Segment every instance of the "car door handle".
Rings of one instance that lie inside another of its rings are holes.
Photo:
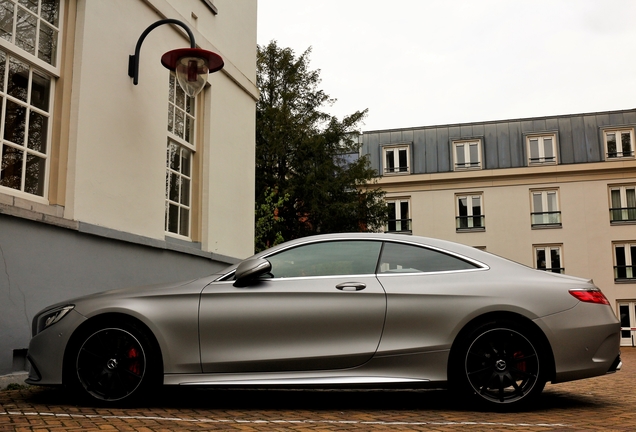
[[[336,285],[336,288],[343,291],[358,291],[362,290],[366,288],[366,284],[357,282],[345,282],[340,284]]]

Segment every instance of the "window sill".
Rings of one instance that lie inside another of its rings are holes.
[[[636,157],[632,156],[608,157],[606,155],[605,161],[608,162],[621,161],[628,160],[632,160],[636,159]]]
[[[483,170],[483,167],[479,166],[475,167],[455,167],[454,170],[456,172],[470,171],[474,171]]]
[[[456,231],[458,233],[478,232],[483,232],[486,230],[485,227],[481,227],[477,228],[457,228]]]
[[[408,235],[412,235],[412,231],[410,230],[402,230],[400,231],[384,231],[384,233],[389,234],[399,234]]]
[[[57,205],[48,205],[30,201],[17,196],[5,195],[0,192],[0,215],[3,214],[16,217],[45,223],[50,225],[77,230],[79,222],[63,218],[65,207]]]
[[[3,186],[0,186],[0,204],[14,205],[18,207],[26,208],[48,214],[51,214],[44,209],[50,207],[54,207],[49,204],[49,200],[45,198]],[[56,215],[61,217],[61,215],[55,214]]]
[[[528,167],[543,166],[558,165],[558,162],[554,161],[546,162],[529,162],[528,160]]]
[[[562,224],[534,224],[536,225],[531,225],[531,229],[535,230],[550,229],[560,229],[562,228]]]
[[[610,225],[613,226],[630,225],[634,225],[636,224],[636,220],[627,220],[623,221],[610,221]]]
[[[635,284],[636,282],[636,278],[620,278],[618,279],[614,279],[614,282],[617,284]]]
[[[200,242],[194,242],[189,238],[181,236],[177,236],[175,233],[166,232],[164,238],[166,243],[175,245],[190,249],[196,249],[201,250],[202,248]]]

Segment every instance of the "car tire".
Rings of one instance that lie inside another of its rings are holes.
[[[81,399],[104,404],[128,403],[136,400],[159,382],[161,375],[159,354],[151,340],[139,325],[122,320],[90,326],[83,329],[76,337],[65,363],[65,377],[66,383],[73,393]]]
[[[541,340],[530,327],[508,320],[496,320],[479,325],[460,339],[458,348],[455,352],[452,368],[452,386],[476,402],[484,405],[501,409],[514,408],[525,406],[535,400],[545,387],[547,371],[546,351],[541,344]]]

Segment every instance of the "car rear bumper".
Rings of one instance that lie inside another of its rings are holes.
[[[542,318],[535,321],[544,331],[551,345],[555,362],[555,372],[552,382],[556,383],[603,375],[618,370],[620,363],[620,325],[610,306],[587,303],[579,303],[572,309]]]
[[[622,366],[622,361],[620,355],[620,353],[616,358],[614,362],[610,368],[607,373],[613,373],[618,371],[621,370]]]

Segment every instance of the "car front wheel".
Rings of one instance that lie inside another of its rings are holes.
[[[156,375],[155,366],[153,359],[152,345],[144,333],[135,326],[127,323],[118,323],[114,325],[104,325],[88,329],[78,338],[68,365],[71,388],[78,394],[100,402],[109,403],[132,400],[145,391],[155,381]]]

